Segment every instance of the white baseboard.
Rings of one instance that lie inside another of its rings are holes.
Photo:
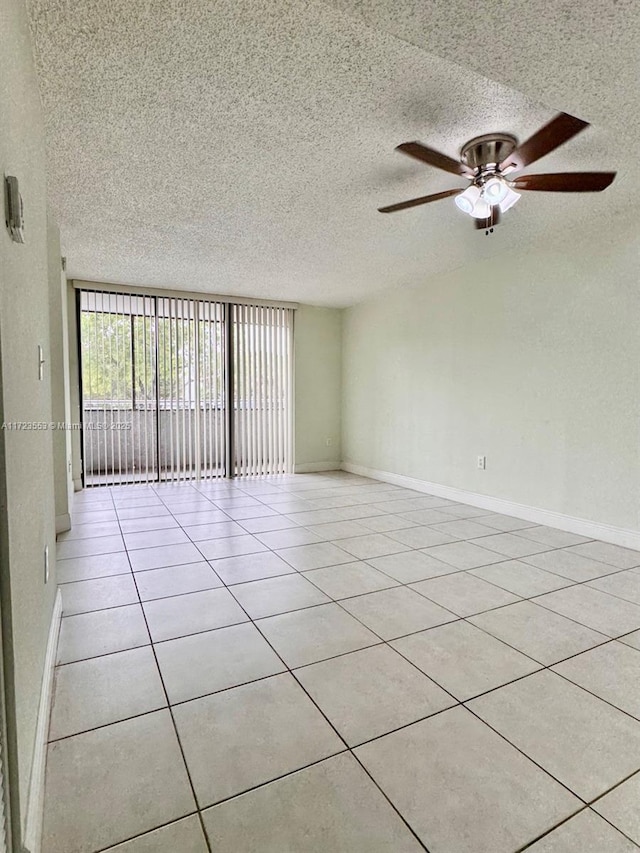
[[[301,473],[312,473],[328,471],[340,470],[341,466],[340,463],[335,460],[331,461],[304,463],[297,464],[293,467],[296,474]]]
[[[51,705],[56,654],[62,614],[62,598],[60,589],[58,589],[53,609],[48,638],[37,721],[36,734],[32,764],[23,842],[23,849],[29,853],[40,853],[43,815],[46,759],[49,722]]]
[[[55,529],[56,535],[67,531],[71,529],[71,517],[69,513],[66,513],[55,517]]]
[[[421,492],[486,509],[490,512],[500,513],[569,532],[640,551],[640,531],[618,527],[572,516],[557,512],[530,506],[504,499],[481,494],[389,472],[350,463],[344,461],[340,467],[346,471]]]

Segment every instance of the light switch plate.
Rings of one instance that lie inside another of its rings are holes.
[[[24,237],[24,225],[23,204],[22,197],[20,193],[18,179],[14,176],[5,176],[5,217],[6,225],[13,241],[21,244],[25,242]]]

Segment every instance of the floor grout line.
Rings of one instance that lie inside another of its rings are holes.
[[[139,589],[134,575],[134,585],[135,585],[149,637],[151,642],[151,650],[155,660],[156,670],[160,680],[167,704],[168,709],[184,766],[185,770],[196,808],[201,829],[207,847],[208,853],[212,853],[211,845],[202,818],[195,789],[182,743],[180,737],[162,671],[157,656],[146,612],[142,606]]]
[[[127,844],[132,841],[143,838],[149,834],[173,825],[188,818],[195,817],[199,818],[199,813],[196,808],[194,811],[174,820],[162,824],[149,830],[145,830],[144,832],[131,836],[120,842],[116,842],[116,846]],[[91,851],[91,853],[108,853],[113,850],[114,845],[111,844],[106,847],[102,847],[95,851]],[[206,838],[206,833],[205,836],[205,843],[207,843]]]
[[[386,793],[361,763],[349,745],[333,723],[296,675],[268,638],[256,623],[252,619],[252,623],[260,633],[265,641],[270,647],[276,656],[280,659],[288,674],[292,676],[297,684],[334,732],[341,742],[345,744],[347,750],[363,769],[363,770],[380,791],[395,812],[427,853],[429,852],[426,846]],[[250,615],[245,610],[246,616]]]

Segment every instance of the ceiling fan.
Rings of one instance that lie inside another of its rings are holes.
[[[410,142],[399,145],[396,150],[432,166],[468,179],[472,182],[466,189],[456,188],[380,208],[378,212],[389,213],[454,196],[457,207],[474,218],[476,229],[491,233],[500,220],[500,215],[510,209],[521,197],[518,190],[561,192],[588,192],[601,191],[610,185],[616,176],[616,172],[577,172],[511,176],[552,151],[589,126],[589,123],[565,113],[560,113],[521,145],[511,134],[493,133],[473,138],[462,146],[459,161],[417,142]]]

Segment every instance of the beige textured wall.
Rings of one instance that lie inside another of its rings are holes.
[[[396,290],[344,312],[343,459],[348,462],[502,498],[632,530],[640,529],[640,296],[639,279],[640,241],[634,217],[621,217],[614,225],[595,222],[592,228],[558,235],[553,244],[525,253],[506,251],[503,256],[432,278],[411,289]],[[508,241],[507,223],[491,239]],[[487,470],[477,470],[477,455],[487,455]],[[472,232],[463,239],[479,239]]]
[[[295,313],[295,461],[296,471],[326,470],[339,467],[341,459],[341,425],[340,402],[342,343],[341,345],[342,311],[338,309],[330,309],[301,305]],[[332,443],[327,446],[327,439]]]
[[[25,208],[26,244],[13,244],[3,223],[0,228],[0,332],[3,417],[5,421],[49,422],[51,418],[47,220],[43,121],[23,0],[2,0],[0,24],[0,172],[19,177]],[[2,495],[0,535],[3,622],[10,635],[4,651],[9,658],[8,677],[11,682],[15,715],[10,742],[11,753],[19,782],[14,788],[14,808],[18,800],[22,820],[25,814],[46,646],[55,593],[55,551],[52,434],[49,430],[17,431],[1,430],[2,451],[0,476]],[[43,553],[46,544],[50,547],[52,571],[48,586],[44,582]],[[38,380],[37,344],[42,344],[46,360],[44,381]]]

